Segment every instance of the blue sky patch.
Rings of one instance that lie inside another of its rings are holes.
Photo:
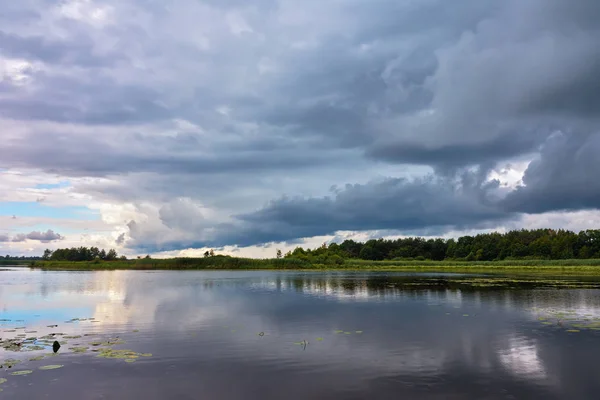
[[[66,180],[67,181],[62,181],[58,183],[45,184],[45,183],[35,185],[34,188],[37,189],[54,189],[68,187],[70,186],[70,181]]]
[[[47,206],[39,202],[0,202],[0,215],[16,216],[17,218],[22,217],[43,217],[60,219],[83,220],[99,220],[99,213],[86,207],[80,206],[55,207]]]

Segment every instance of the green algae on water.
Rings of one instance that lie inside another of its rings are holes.
[[[87,351],[88,349],[88,347],[83,347],[84,346],[80,347],[70,347],[69,350],[73,351],[75,353],[83,353]]]
[[[44,350],[45,348],[44,346],[34,345],[32,346],[26,346],[27,351],[35,351]]]
[[[11,375],[16,376],[27,375],[32,373],[34,371],[30,370],[23,370],[21,371],[16,371],[11,373]]]
[[[40,370],[51,370],[58,369],[64,367],[64,365],[49,365],[45,366],[39,367]]]
[[[3,362],[5,363],[0,364],[0,367],[3,366],[7,368],[11,368],[21,362],[20,360],[12,359],[7,359]]]
[[[101,358],[116,359],[130,359],[134,360],[140,357],[149,357],[153,355],[149,353],[138,353],[131,350],[123,350],[105,349],[101,349],[97,357]]]

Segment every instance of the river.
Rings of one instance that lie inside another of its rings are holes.
[[[187,271],[115,271],[81,272],[32,271],[27,268],[1,268],[0,273],[0,335],[4,344],[0,351],[0,399],[262,399],[597,399],[600,392],[600,293],[598,280],[569,278],[567,286],[559,284],[561,280],[529,281],[525,286],[507,276],[499,283],[484,276],[379,272]],[[53,341],[62,345],[54,354]]]

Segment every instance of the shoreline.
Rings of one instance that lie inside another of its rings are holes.
[[[225,258],[215,260],[205,259],[143,259],[123,261],[100,262],[94,261],[82,261],[74,262],[52,261],[35,262],[25,267],[35,270],[62,271],[104,271],[108,270],[171,271],[315,271],[400,272],[439,273],[538,273],[545,274],[552,273],[562,275],[590,275],[600,276],[600,260],[596,259],[586,260],[520,260],[481,262],[466,262],[444,261],[440,262],[422,261],[378,261],[348,260],[340,265],[313,264],[299,260],[271,259],[266,260]],[[19,264],[19,269],[26,266]]]

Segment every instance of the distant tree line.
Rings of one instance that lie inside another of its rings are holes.
[[[0,254],[0,260],[15,261],[24,261],[35,260],[39,260],[42,258],[38,256],[11,256],[7,254],[8,255],[2,256]]]
[[[113,261],[119,259],[124,260],[128,259],[124,256],[119,257],[117,253],[114,249],[110,249],[107,253],[104,249],[100,249],[96,247],[80,247],[76,248],[69,248],[57,249],[53,251],[46,249],[42,257],[43,260],[58,261],[91,261],[96,260]]]
[[[512,259],[583,259],[600,258],[600,230],[587,230],[576,233],[566,230],[539,229],[535,230],[516,230],[505,233],[489,233],[472,236],[463,236],[456,239],[427,239],[416,237],[392,240],[374,239],[363,243],[348,239],[340,244],[335,243],[325,244],[315,249],[305,249],[298,247],[284,256],[286,258],[295,258],[312,262],[327,264],[340,264],[349,258],[368,260],[423,260],[490,261]]]

